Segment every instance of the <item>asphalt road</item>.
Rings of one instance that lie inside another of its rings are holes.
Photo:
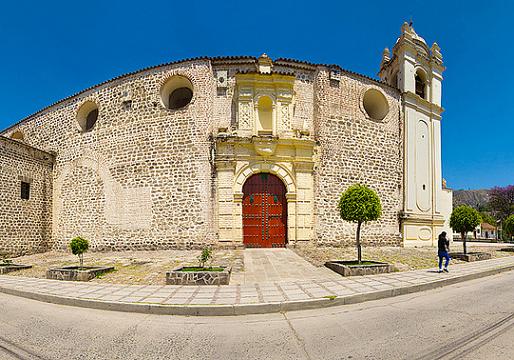
[[[136,314],[104,311],[48,304],[7,295],[0,294],[0,359],[247,359],[514,359],[514,271],[435,290],[361,304],[323,309],[274,314],[233,317],[185,317]]]

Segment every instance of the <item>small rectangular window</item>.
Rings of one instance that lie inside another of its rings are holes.
[[[21,181],[21,199],[28,200],[29,200],[30,196],[30,183]]]

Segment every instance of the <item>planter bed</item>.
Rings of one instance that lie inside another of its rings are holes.
[[[30,265],[13,264],[9,263],[4,263],[0,264],[0,275],[19,270],[31,268],[33,267]]]
[[[231,268],[229,267],[211,267],[207,268],[193,267],[185,267],[181,266],[172,270],[172,271],[166,273],[166,284],[169,285],[228,285],[230,280]]]
[[[47,279],[63,280],[70,281],[88,281],[106,272],[114,270],[114,266],[98,267],[91,266],[91,267],[86,266],[82,267],[78,266],[67,266],[65,267],[48,269],[46,273]]]
[[[458,253],[449,253],[449,256],[452,258],[468,262],[478,261],[491,259],[492,257],[493,256],[489,253],[481,252],[469,252],[465,254],[461,252],[456,252]]]
[[[369,275],[387,273],[395,271],[393,265],[386,263],[371,261],[363,261],[359,265],[357,261],[330,261],[325,263],[325,266],[338,273],[344,276],[348,276]]]

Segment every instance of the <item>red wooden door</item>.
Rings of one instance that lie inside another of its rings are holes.
[[[245,183],[243,187],[243,242],[246,247],[284,247],[287,241],[287,213],[286,188],[282,181],[274,175],[266,173],[259,173],[251,176]]]

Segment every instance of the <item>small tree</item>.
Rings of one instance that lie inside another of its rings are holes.
[[[212,250],[208,247],[204,247],[201,254],[198,258],[200,265],[201,268],[204,268],[206,263],[212,258]]]
[[[480,212],[480,214],[482,221],[491,225],[495,226],[497,225],[497,221],[496,220],[490,213],[486,212]]]
[[[357,223],[356,242],[358,257],[358,263],[361,264],[362,259],[362,255],[360,237],[360,233],[362,224],[368,221],[377,220],[381,215],[382,209],[379,197],[373,190],[364,185],[354,184],[348,188],[345,192],[341,194],[338,205],[340,215],[343,220],[349,221]]]
[[[503,220],[514,213],[514,185],[510,185],[505,187],[495,187],[489,191],[489,202],[488,204],[496,218]]]
[[[83,254],[88,250],[89,246],[89,241],[79,236],[72,239],[70,243],[70,247],[71,249],[73,254],[78,256],[79,257],[80,265],[81,269],[83,266]]]
[[[463,244],[464,255],[467,253],[466,240],[466,236],[467,232],[472,231],[480,224],[482,220],[478,211],[471,207],[466,205],[462,205],[455,208],[452,212],[450,219],[450,227],[455,231],[461,234],[461,237]]]
[[[503,228],[505,232],[509,237],[509,240],[511,240],[514,235],[514,215],[509,215],[505,220],[503,226]]]

